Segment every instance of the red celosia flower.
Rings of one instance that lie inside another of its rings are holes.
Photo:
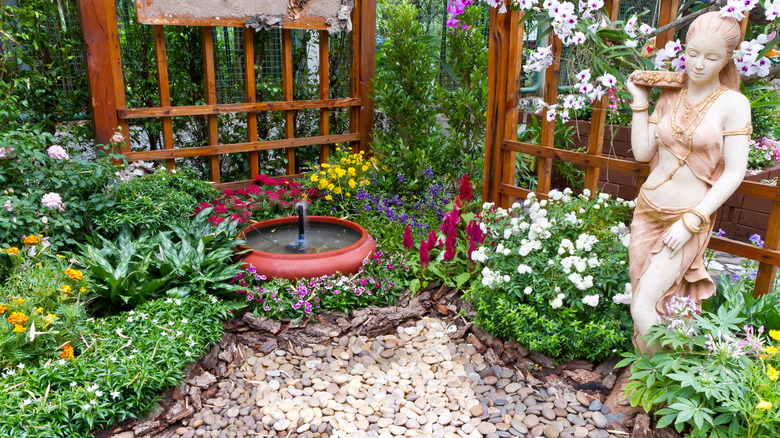
[[[413,247],[414,243],[411,233],[410,225],[407,224],[404,230],[403,237],[403,246],[408,249]]]
[[[433,249],[436,245],[436,233],[432,230],[429,234],[428,238],[427,245],[428,250]]]
[[[447,261],[454,259],[455,255],[455,253],[454,244],[450,243],[449,238],[446,243],[446,247],[443,258]]]
[[[430,257],[429,252],[427,246],[423,240],[420,245],[419,255],[421,267],[425,267],[429,265],[430,261]]]
[[[467,174],[465,174],[460,181],[459,194],[459,198],[469,203],[472,199],[472,191],[473,189]]]

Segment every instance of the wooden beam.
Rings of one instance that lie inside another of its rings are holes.
[[[360,38],[361,34],[360,30],[361,26],[361,11],[363,4],[361,0],[356,0],[352,13],[352,31],[350,36],[352,49],[350,55],[350,87],[349,96],[352,98],[359,98],[361,90],[360,87],[360,53],[361,42]],[[359,108],[354,107],[350,109],[349,120],[349,133],[355,133],[360,132],[361,128],[360,121],[361,112]],[[355,150],[359,150],[361,144],[353,144],[349,146]]]
[[[561,61],[562,45],[562,41],[555,34],[550,34],[552,51],[554,59],[553,64],[545,70],[544,101],[552,105],[557,102]],[[537,192],[542,193],[548,193],[551,187],[551,179],[552,161],[545,158],[540,158],[538,164]],[[554,142],[555,120],[549,122],[545,116],[542,121],[540,144],[549,147],[554,147]]]
[[[758,297],[769,293],[774,290],[777,273],[777,264],[760,263],[758,269],[754,292],[754,296]],[[780,201],[775,200],[772,204],[769,217],[769,224],[767,228],[767,233],[764,239],[764,248],[776,251],[780,248]],[[775,185],[776,189],[780,184],[780,178]]]
[[[502,139],[516,140],[517,136],[519,105],[519,96],[521,85],[523,39],[524,25],[519,23],[523,15],[519,11],[511,10],[506,13],[509,24],[507,70],[502,117],[504,118]],[[515,165],[516,155],[514,151],[502,149],[501,158],[502,165],[500,183],[514,184],[516,171]],[[509,194],[503,194],[499,192],[498,204],[503,208],[509,208],[510,204],[514,201],[514,197]]]
[[[547,159],[555,159],[581,165],[602,168],[608,168],[614,171],[644,176],[649,175],[649,166],[644,164],[633,161],[619,159],[602,156],[595,156],[587,153],[571,151],[528,143],[508,140],[504,140],[502,144],[502,148],[516,152],[528,154]]]
[[[361,105],[361,100],[357,98],[345,98],[341,99],[305,100],[288,102],[284,101],[270,102],[255,102],[231,104],[215,104],[169,107],[117,108],[117,113],[120,119],[191,116],[225,114],[247,112],[296,110],[303,109],[313,109],[347,107],[356,107]]]
[[[295,148],[305,146],[343,142],[360,141],[360,133],[352,133],[350,134],[343,134],[313,137],[308,137],[263,141],[220,145],[191,147],[168,150],[133,152],[127,155],[128,161],[153,160],[205,156],[216,156],[220,154],[226,154],[275,149],[286,148]]]
[[[215,68],[213,44],[213,33],[211,27],[203,27],[202,32],[204,57],[205,89],[206,101],[208,105],[217,105]],[[218,129],[218,119],[216,114],[207,115],[208,137],[208,145],[215,146],[219,144]],[[215,183],[220,183],[220,167],[218,155],[211,155],[209,162],[209,167],[210,179]]]
[[[656,28],[659,28],[668,24],[676,20],[679,6],[679,0],[664,0],[659,2],[659,16]],[[667,42],[673,40],[675,29],[671,28],[655,37],[655,44],[658,49],[663,48]]]
[[[498,187],[502,177],[501,144],[505,132],[504,125],[506,121],[504,104],[507,93],[507,79],[510,45],[510,20],[507,14],[499,14],[497,8],[490,8],[489,40],[488,45],[488,87],[483,188],[483,201],[488,202],[500,202]]]

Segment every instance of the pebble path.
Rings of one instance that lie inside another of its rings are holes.
[[[529,387],[517,370],[486,364],[473,346],[464,341],[452,342],[449,336],[456,329],[437,319],[424,318],[414,326],[398,328],[397,334],[368,338],[351,336],[334,339],[331,343],[299,349],[277,350],[267,355],[247,349],[245,364],[231,372],[218,385],[219,391],[175,431],[179,437],[230,437],[400,437],[469,438],[528,437],[561,438],[579,437],[602,438],[626,436],[608,432],[609,422],[621,419],[624,414],[611,414],[608,407],[583,392],[552,386]],[[214,378],[208,373],[202,379]]]

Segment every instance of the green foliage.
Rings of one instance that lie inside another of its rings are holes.
[[[705,312],[690,319],[674,318],[651,328],[647,343],[658,343],[666,348],[661,352],[646,357],[638,351],[624,354],[624,360],[616,366],[631,365],[632,380],[626,387],[632,405],[642,405],[645,410],[657,409],[658,428],[673,425],[678,432],[685,432],[691,437],[775,437],[780,429],[780,418],[777,414],[780,398],[777,391],[777,369],[780,365],[780,356],[777,351],[780,332],[770,330],[767,338],[765,328],[748,325],[740,326],[745,321],[738,303],[724,302],[715,313]],[[777,302],[776,294],[770,300]]]
[[[751,119],[753,127],[753,134],[754,138],[768,137],[774,139],[780,139],[780,116],[777,111],[777,108],[780,103],[780,92],[773,87],[767,84],[759,82],[759,83],[747,85],[741,85],[743,94],[750,100],[751,108]]]
[[[471,5],[458,18],[468,29],[457,28],[447,36],[447,50],[450,54],[451,70],[458,85],[452,90],[442,90],[440,95],[441,111],[447,118],[450,136],[447,140],[446,154],[449,159],[449,171],[456,175],[467,174],[477,185],[474,192],[481,193],[482,175],[484,171],[484,138],[486,130],[487,95],[487,70],[488,54],[486,40],[484,34],[486,24],[483,19],[484,11],[483,5]]]
[[[72,265],[63,256],[55,257],[42,242],[35,245],[27,245],[17,253],[0,253],[3,264],[9,268],[4,279],[0,281],[0,350],[0,368],[12,367],[19,363],[30,365],[41,365],[48,360],[58,359],[60,346],[74,339],[74,334],[83,332],[87,317],[83,304],[81,289],[88,286],[88,280],[80,271],[71,269]],[[14,323],[13,313],[22,318],[23,323]]]
[[[227,282],[238,272],[238,264],[232,264],[234,247],[242,242],[235,239],[237,222],[224,221],[214,228],[208,221],[209,208],[197,215],[190,224],[183,226],[170,226],[171,230],[154,234],[148,230],[135,237],[125,228],[120,232],[116,242],[97,235],[89,244],[79,244],[81,259],[95,281],[94,293],[95,305],[118,309],[136,306],[150,300],[165,296],[183,298],[198,292],[221,293],[231,289]]]
[[[0,187],[4,190],[0,196],[0,245],[7,247],[18,243],[24,235],[44,234],[49,237],[49,241],[54,247],[72,246],[82,238],[82,234],[90,231],[92,217],[109,206],[102,195],[103,187],[114,179],[113,168],[108,157],[101,157],[94,161],[88,161],[81,158],[55,159],[46,152],[54,143],[54,138],[39,128],[13,130],[0,133]],[[43,196],[50,193],[58,194],[62,201],[62,208],[48,208],[42,204]]]
[[[525,209],[519,204],[509,210],[497,209],[487,203],[479,220],[487,239],[471,255],[471,259],[482,265],[480,282],[474,282],[466,295],[477,311],[474,322],[492,333],[522,343],[532,349],[558,359],[584,358],[595,362],[630,348],[632,320],[626,303],[630,297],[630,281],[628,275],[628,253],[623,241],[632,203],[623,201],[610,201],[608,195],[602,194],[597,197],[575,196],[568,190],[550,192],[550,201],[537,201],[533,195],[526,202]]]
[[[199,293],[184,299],[162,299],[148,302],[129,312],[103,319],[87,321],[84,328],[71,344],[75,351],[75,358],[55,360],[41,366],[30,364],[4,369],[0,374],[0,428],[0,436],[14,438],[84,437],[90,435],[91,431],[131,418],[138,418],[150,409],[161,392],[177,384],[183,379],[186,366],[195,360],[222,336],[222,320],[228,316],[228,307],[214,297]]]
[[[377,131],[372,147],[379,160],[393,172],[409,175],[410,182],[421,176],[424,170],[432,166],[437,170],[444,170],[447,165],[443,152],[443,141],[437,120],[438,109],[436,93],[438,71],[432,55],[433,40],[425,35],[417,19],[418,9],[406,0],[399,2],[382,1],[379,8],[387,11],[384,33],[385,40],[377,54],[377,73],[374,83],[375,105],[387,115],[389,127],[386,131]]]
[[[189,222],[188,217],[198,203],[212,200],[218,196],[218,192],[209,182],[197,180],[193,172],[187,169],[167,171],[163,169],[143,178],[134,178],[126,182],[113,185],[106,190],[105,198],[111,207],[103,210],[94,220],[96,231],[109,236],[116,236],[122,228],[130,228],[136,235],[148,230],[160,230],[172,225],[183,225]]]
[[[716,286],[717,294],[702,303],[703,310],[712,313],[716,313],[722,308],[738,310],[738,316],[754,327],[763,327],[767,330],[780,330],[780,291],[776,290],[772,293],[756,298],[753,295],[755,280],[748,277],[741,277],[736,283],[731,283],[727,275],[720,275]]]

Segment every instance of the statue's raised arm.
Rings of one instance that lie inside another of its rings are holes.
[[[731,54],[740,42],[740,25],[734,18],[720,16],[719,12],[711,12],[698,17],[688,29],[685,51],[685,75],[678,84],[672,83],[663,89],[653,112],[649,114],[649,85],[645,72],[636,72],[629,77],[627,88],[633,97],[632,150],[637,161],[650,163],[650,174],[639,191],[632,225],[629,252],[633,297],[631,310],[635,325],[634,344],[644,352],[656,352],[661,348],[655,344],[649,348],[644,341],[638,339],[678,305],[697,306],[715,292],[715,286],[703,264],[703,256],[711,235],[716,211],[737,189],[745,175],[751,130],[749,101],[739,92],[739,78]]]

